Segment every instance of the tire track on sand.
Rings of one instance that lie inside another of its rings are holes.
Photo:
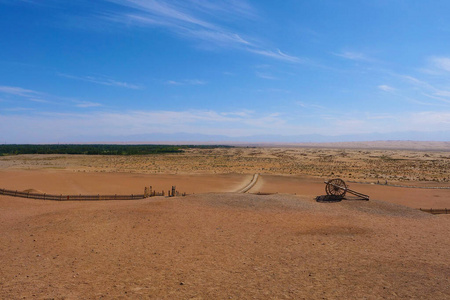
[[[257,173],[255,174],[254,174],[252,179],[251,182],[244,187],[236,191],[238,193],[247,193],[256,183],[259,177],[259,174]]]

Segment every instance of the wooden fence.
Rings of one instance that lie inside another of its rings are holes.
[[[23,192],[11,190],[4,189],[0,189],[0,195],[5,195],[9,196],[27,198],[44,200],[65,201],[88,201],[111,200],[130,200],[143,199],[147,196],[143,194],[119,195],[99,195],[101,194],[93,195],[61,195],[63,194],[58,195],[35,193]]]
[[[44,200],[63,201],[91,201],[114,200],[129,200],[144,199],[149,197],[160,196],[165,196],[165,191],[158,192],[151,187],[145,187],[144,194],[118,195],[99,195],[101,194],[93,195],[65,195],[61,194],[59,195],[55,195],[43,193],[38,193],[22,192],[15,190],[0,189],[0,195],[3,195],[16,197],[36,199]],[[180,196],[186,196],[186,193],[181,193],[177,191],[175,186],[172,186],[172,189],[167,191],[167,196],[171,197]]]
[[[427,212],[433,214],[448,214],[450,213],[450,209],[445,208],[443,209],[424,209],[420,208],[421,211]]]
[[[356,181],[352,181],[350,180],[347,182],[361,184],[378,185],[394,187],[408,188],[427,189],[450,189],[450,186],[421,186],[407,185],[391,184],[386,181],[385,182],[385,183],[377,181],[378,182],[370,182]]]

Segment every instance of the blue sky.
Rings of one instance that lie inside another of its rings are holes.
[[[270,141],[270,136],[284,137],[309,135],[344,136],[370,140],[376,134],[379,139],[402,139],[407,131],[410,139],[450,139],[450,1],[388,0],[309,0],[259,1],[229,0],[218,1],[106,0],[87,1],[29,0],[0,0],[0,143],[23,143],[160,140],[165,134],[170,139],[194,138],[241,140],[257,136],[260,141]]]

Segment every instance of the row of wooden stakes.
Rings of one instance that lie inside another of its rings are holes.
[[[160,192],[155,191],[157,190],[153,190],[152,186],[148,186],[150,187],[145,187],[144,192],[144,198],[158,196],[165,196],[165,191],[163,190]],[[185,192],[181,193],[180,192],[176,190],[176,186],[172,186],[172,187],[169,191],[168,189],[167,196],[169,197],[182,196],[186,196],[186,194]]]

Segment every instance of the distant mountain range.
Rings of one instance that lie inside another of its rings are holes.
[[[184,144],[189,143],[216,144],[227,143],[251,144],[258,143],[289,143],[325,143],[348,142],[381,141],[393,140],[398,141],[450,141],[450,132],[414,132],[383,133],[360,134],[346,135],[330,136],[314,134],[294,135],[260,135],[233,137],[222,135],[210,135],[186,133],[160,134],[145,134],[121,136],[104,136],[78,137],[56,142],[67,143],[73,142],[80,143],[91,143],[95,142],[102,143],[116,142],[123,143],[176,143],[180,143]]]

